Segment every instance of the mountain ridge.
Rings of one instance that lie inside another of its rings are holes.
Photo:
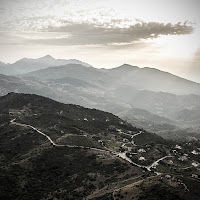
[[[132,108],[143,109],[152,113],[152,119],[155,124],[160,123],[159,118],[154,118],[153,115],[159,115],[159,117],[167,118],[173,121],[176,126],[186,128],[190,126],[197,126],[200,121],[192,116],[192,113],[196,110],[196,116],[198,116],[198,107],[200,107],[200,96],[196,95],[177,95],[169,93],[148,91],[149,90],[138,90],[132,86],[120,85],[120,80],[112,79],[113,77],[101,71],[100,72],[94,68],[90,68],[85,71],[85,67],[80,65],[79,67],[71,65],[71,68],[64,66],[62,71],[57,74],[64,78],[56,79],[56,75],[53,71],[58,71],[56,67],[52,68],[52,72],[51,69],[48,77],[45,73],[45,80],[37,77],[31,77],[27,76],[19,78],[12,76],[0,75],[0,95],[5,95],[10,92],[29,93],[41,95],[65,103],[74,103],[90,108],[96,108],[102,110],[111,112],[115,114],[129,110]],[[185,118],[180,118],[180,113],[185,113],[184,109],[189,109],[189,112]],[[144,126],[148,129],[148,123],[144,123],[141,121]],[[140,115],[138,120],[143,120],[142,114]],[[91,75],[92,79],[88,79]],[[146,111],[147,117],[148,119],[148,113]]]
[[[92,66],[84,62],[74,59],[64,60],[66,59],[56,59],[49,55],[47,55],[42,57],[34,59],[32,58],[23,58],[11,64],[8,64],[4,66],[4,68],[0,69],[0,73],[2,72],[7,75],[14,75],[26,73],[37,70],[42,69],[53,66],[58,66],[71,63],[81,64],[88,67],[92,67]]]
[[[57,67],[56,66],[34,71],[27,74],[23,74],[22,76],[35,76],[46,80],[46,74],[48,74],[54,69],[57,73],[62,70],[65,66],[68,73],[72,73],[68,70],[73,70],[73,73],[76,73],[80,78],[82,74],[78,71],[81,66],[82,70],[82,73],[89,73],[88,77],[85,77],[85,80],[92,81],[96,79],[107,84],[113,85],[120,84],[125,84],[140,89],[160,92],[158,91],[171,93],[181,95],[191,94],[195,94],[200,95],[200,84],[180,77],[167,72],[162,71],[154,68],[141,68],[134,66],[128,65],[126,64],[116,68],[108,69],[87,68],[81,64],[75,65],[77,64],[68,64]],[[68,74],[59,73],[61,74],[56,76],[48,75],[48,79],[56,79],[63,78]],[[77,70],[75,66],[80,66]],[[71,67],[74,66],[74,69]],[[64,72],[67,73],[67,71]]]

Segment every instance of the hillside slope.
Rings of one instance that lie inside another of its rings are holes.
[[[114,114],[123,113],[132,121],[134,121],[134,116],[130,113],[132,109],[145,110],[145,111],[136,116],[141,121],[147,120],[143,125],[144,129],[149,129],[148,120],[153,122],[154,124],[158,124],[157,128],[151,130],[155,131],[159,131],[159,127],[166,130],[171,130],[171,127],[167,126],[159,126],[163,123],[185,128],[192,126],[196,126],[200,123],[199,118],[193,116],[193,112],[196,116],[200,115],[199,106],[200,108],[200,96],[196,95],[177,95],[169,93],[148,91],[149,90],[139,90],[134,86],[126,85],[119,79],[113,76],[115,74],[107,74],[107,72],[91,68],[85,67],[81,65],[70,64],[64,66],[45,69],[30,73],[29,75],[41,74],[36,77],[24,76],[23,78],[19,78],[11,76],[0,75],[0,95],[4,95],[10,92],[29,93],[45,96],[64,103],[73,103],[81,105],[85,107],[94,108],[110,112]],[[181,113],[186,113],[186,117],[179,117]],[[159,120],[161,119],[168,118],[168,120]],[[153,114],[150,118],[149,112]],[[118,74],[119,69],[115,68]]]
[[[180,163],[178,162],[179,154],[172,153],[175,143],[167,141],[153,134],[134,127],[110,113],[101,111],[94,109],[89,109],[76,105],[59,103],[53,100],[36,95],[9,93],[8,95],[0,97],[0,179],[1,199],[50,199],[89,199],[104,198],[106,194],[113,196],[116,190],[142,180],[150,176],[156,176],[157,172],[167,173],[171,173],[176,176],[175,170]],[[198,156],[190,153],[191,149],[185,144],[181,144],[184,152],[188,154],[188,162],[181,164],[184,168],[190,166],[194,160],[198,163]],[[188,194],[187,190],[182,188],[180,194],[175,194],[181,182],[174,189],[166,188],[162,192],[165,194],[171,190],[172,196],[177,195],[181,197]],[[198,171],[195,166],[184,176],[188,181],[187,177]],[[174,164],[168,169],[166,167],[171,158]],[[191,146],[197,150],[199,143],[197,142]],[[194,200],[198,199],[196,193],[192,192]],[[177,174],[183,173],[180,169]],[[145,160],[141,159],[143,156]]]

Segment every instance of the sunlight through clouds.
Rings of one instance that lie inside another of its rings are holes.
[[[49,54],[49,49],[60,49],[60,50],[51,51],[52,55],[59,58],[82,58],[97,67],[105,67],[110,68],[128,61],[132,64],[142,66],[147,65],[182,75],[186,77],[185,66],[192,69],[194,56],[200,47],[199,39],[200,29],[199,11],[200,1],[196,0],[119,0],[25,0],[0,0],[0,46],[6,51],[0,55],[0,59],[5,62],[12,62],[27,55],[26,46],[29,50],[30,54],[40,57],[42,53]],[[13,56],[16,44],[18,47],[18,52],[17,56]],[[12,46],[13,51],[7,50]],[[68,50],[73,48],[73,52]],[[99,55],[102,55],[101,61]]]

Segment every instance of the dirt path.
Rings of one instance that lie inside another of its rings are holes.
[[[105,149],[102,149],[90,147],[81,146],[73,145],[64,145],[55,143],[50,137],[41,131],[34,127],[30,125],[19,123],[14,121],[17,119],[14,119],[10,121],[11,124],[19,126],[24,127],[30,128],[34,130],[48,139],[53,146],[60,147],[64,147],[75,148],[88,149],[103,152],[109,153],[126,161],[133,165],[143,169],[145,168],[146,169],[149,171],[151,171],[151,168],[157,165],[159,161],[164,160],[164,159],[170,157],[174,157],[172,156],[166,156],[159,159],[151,164],[152,165],[146,166],[140,165],[136,163],[134,163],[131,159],[126,156],[126,153],[121,153],[114,151],[111,150],[104,146]],[[130,135],[134,137],[142,133],[141,130],[140,132],[134,135]]]

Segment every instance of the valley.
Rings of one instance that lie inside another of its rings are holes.
[[[0,75],[1,86],[0,87],[0,94],[4,95],[10,92],[29,93],[41,95],[65,103],[74,103],[85,107],[98,109],[110,112],[129,122],[133,125],[158,134],[163,137],[170,135],[168,138],[184,140],[189,141],[192,137],[197,139],[199,136],[191,131],[189,137],[180,134],[177,136],[177,132],[184,132],[189,128],[198,129],[200,121],[200,97],[199,95],[200,87],[199,83],[195,83],[168,73],[149,68],[145,69],[125,64],[119,67],[111,69],[98,69],[86,64],[83,66],[81,60],[78,65],[77,62],[60,66],[60,61],[58,62],[54,59],[55,66],[48,67],[48,63],[46,57],[33,61],[37,63],[42,59],[41,69],[23,74],[15,74],[14,76]],[[31,65],[32,60],[26,59],[26,66]],[[146,85],[142,84],[145,82],[148,74],[149,83]],[[23,62],[19,61],[18,66],[24,66]],[[155,88],[158,84],[161,88]],[[171,133],[173,131],[175,138]],[[174,91],[170,90],[172,87]],[[182,89],[184,87],[184,93]]]

